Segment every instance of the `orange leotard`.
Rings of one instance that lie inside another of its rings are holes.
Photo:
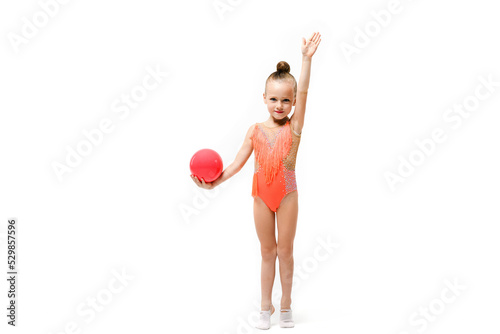
[[[259,196],[272,211],[276,212],[283,198],[290,192],[297,190],[295,171],[296,156],[301,137],[290,127],[290,119],[284,125],[270,128],[261,123],[256,123],[251,138],[253,143],[255,158],[255,164],[253,180],[252,193],[253,197]]]

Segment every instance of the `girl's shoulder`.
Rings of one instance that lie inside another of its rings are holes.
[[[255,123],[253,124],[248,128],[247,133],[247,137],[251,139],[253,139],[255,131],[258,129],[259,125],[259,123]]]

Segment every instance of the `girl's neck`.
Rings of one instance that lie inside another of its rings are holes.
[[[276,127],[284,125],[289,119],[287,115],[284,119],[279,119],[279,120],[271,116],[266,122],[267,122],[266,126],[271,127]]]

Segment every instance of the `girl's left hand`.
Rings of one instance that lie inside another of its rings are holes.
[[[316,32],[312,34],[310,38],[306,41],[305,38],[302,38],[302,45],[301,47],[303,56],[312,57],[316,51],[316,50],[318,46],[321,41],[321,36],[319,32]]]

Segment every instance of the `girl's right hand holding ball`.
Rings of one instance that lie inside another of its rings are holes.
[[[206,183],[204,179],[202,177],[201,179],[202,181],[199,180],[198,177],[192,174],[191,173],[191,177],[195,183],[196,184],[200,187],[206,189],[210,190],[211,189],[215,188],[215,186],[213,183],[213,182]]]

